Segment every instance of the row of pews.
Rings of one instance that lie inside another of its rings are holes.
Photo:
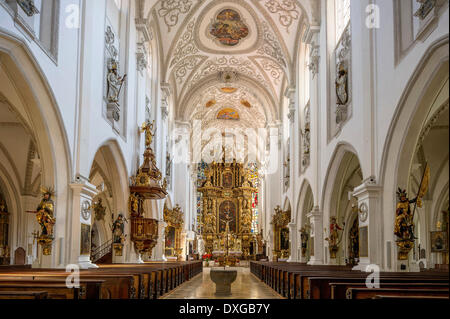
[[[151,262],[140,264],[112,264],[102,265],[97,269],[79,270],[79,285],[74,285],[73,274],[62,269],[32,269],[26,266],[22,267],[0,267],[0,299],[157,299],[202,272],[202,261],[190,261],[188,262]]]
[[[347,266],[325,265],[307,265],[303,263],[271,262],[250,261],[250,272],[284,297],[290,299],[388,299],[405,298],[414,299],[418,298],[425,299],[449,299],[449,273],[441,271],[411,272],[379,272],[379,288],[368,288],[365,281],[370,273],[352,270]]]

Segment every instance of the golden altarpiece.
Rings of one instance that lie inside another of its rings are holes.
[[[273,228],[274,242],[273,256],[276,260],[279,258],[287,258],[290,256],[290,252],[289,231],[288,224],[291,219],[291,213],[290,209],[285,211],[281,210],[280,206],[276,206],[274,216],[273,214],[271,223]]]
[[[258,191],[249,180],[250,174],[249,170],[245,169],[243,164],[239,163],[235,160],[227,163],[223,158],[221,163],[213,162],[205,172],[206,179],[202,186],[197,189],[202,193],[203,207],[201,222],[201,227],[204,241],[206,254],[211,254],[215,257],[225,257],[226,260],[232,260],[241,259],[246,260],[250,258],[250,244],[255,241],[252,231],[252,194]]]
[[[165,204],[163,214],[164,220],[167,224],[165,228],[165,247],[164,249],[166,257],[177,257],[178,260],[181,259],[182,248],[181,235],[184,223],[183,212],[178,204],[172,209],[168,209]]]

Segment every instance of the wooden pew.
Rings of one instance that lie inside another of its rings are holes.
[[[411,280],[404,280],[404,282],[399,282],[399,279],[395,279],[390,282],[384,279],[382,284],[380,284],[380,288],[401,289],[445,289],[449,287],[448,282],[414,282]],[[366,283],[348,282],[333,282],[329,284],[331,292],[331,299],[346,299],[346,295],[347,289],[352,288],[367,288]]]
[[[147,298],[154,299],[159,297],[173,289],[186,280],[188,280],[202,271],[202,261],[192,261],[190,262],[154,262],[139,264],[117,264],[103,265],[98,269],[80,270],[80,283],[81,297],[86,293],[90,299],[92,289],[84,285],[90,281],[101,281],[101,288],[95,298],[107,299],[111,298],[116,299],[132,299],[136,298],[147,299]],[[47,280],[56,280],[65,281],[70,274],[60,269],[16,269],[12,267],[8,267],[0,270],[0,282],[8,279],[19,280],[30,280],[43,282]]]
[[[131,275],[125,274],[109,274],[93,273],[89,270],[82,270],[80,273],[80,289],[79,294],[81,299],[83,299],[85,295],[88,299],[133,299],[133,286],[135,278]],[[71,274],[59,269],[33,269],[33,270],[17,272],[0,272],[0,282],[10,279],[15,280],[30,280],[39,281],[58,280],[65,285],[67,277]],[[93,283],[96,285],[86,285],[89,283]],[[101,285],[97,287],[100,283]]]
[[[0,291],[0,300],[10,299],[31,300],[36,300],[47,299],[48,295],[49,294],[45,291]]]
[[[411,296],[420,297],[444,297],[449,298],[449,291],[448,287],[441,289],[406,289],[384,288],[378,288],[374,289],[366,288],[351,288],[347,289],[347,299],[370,299],[380,295],[384,296],[405,297]]]
[[[348,275],[344,274],[338,274],[331,277],[308,277],[309,294],[308,292],[309,299],[333,299],[333,295],[337,299],[345,299],[345,295],[340,294],[342,291],[330,285],[330,283],[349,283],[362,284],[366,286],[367,273],[349,273]],[[380,273],[380,285],[399,283],[401,284],[430,283],[448,283],[448,277],[444,277],[422,276],[418,273],[414,273],[404,276],[403,274],[395,273]]]
[[[351,270],[345,266],[323,265],[312,266],[296,263],[252,262],[251,263],[251,272],[282,295],[289,298],[300,299],[327,299],[331,298],[331,287],[328,286],[331,281],[336,282],[348,281],[358,283],[364,283],[369,273]],[[448,283],[448,274],[440,272],[414,273],[406,273],[382,272],[380,275],[380,281],[393,283],[398,282],[433,282]]]

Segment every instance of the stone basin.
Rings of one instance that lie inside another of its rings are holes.
[[[211,279],[216,285],[216,290],[215,294],[218,296],[230,296],[231,294],[231,284],[236,280],[237,274],[237,270],[212,269],[211,268],[210,275]]]

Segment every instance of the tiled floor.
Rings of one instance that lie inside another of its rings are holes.
[[[277,293],[260,281],[253,275],[250,272],[249,268],[238,267],[229,269],[238,269],[238,275],[235,281],[232,285],[232,295],[228,297],[219,297],[222,299],[277,299],[282,298]],[[215,299],[215,285],[210,278],[210,268],[203,268],[203,273],[198,275],[194,278],[178,287],[163,297],[163,299]]]

